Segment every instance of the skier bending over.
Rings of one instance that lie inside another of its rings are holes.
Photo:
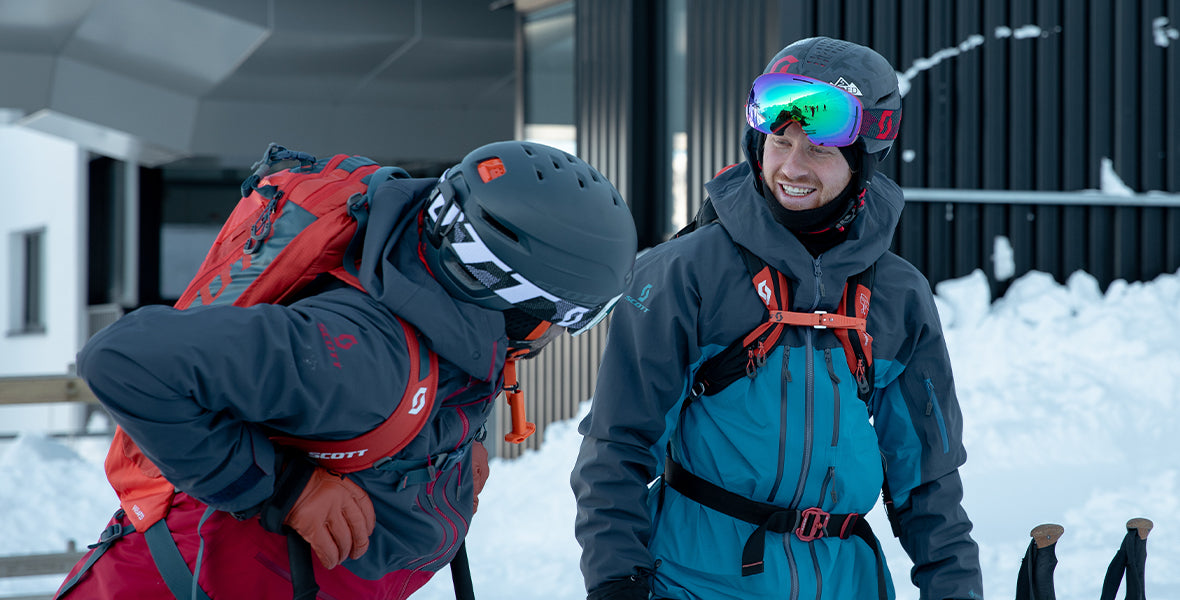
[[[473,448],[501,390],[506,358],[533,354],[564,331],[578,332],[604,314],[629,280],[636,249],[636,233],[629,209],[609,181],[583,161],[546,145],[500,141],[477,149],[438,179],[392,179],[380,185],[372,199],[358,274],[365,292],[336,281],[289,305],[206,306],[182,310],[151,306],[132,312],[92,338],[78,356],[78,371],[142,454],[132,468],[163,473],[172,500],[161,526],[138,532],[137,516],[119,511],[104,534],[97,561],[89,553],[67,578],[63,595],[80,598],[289,598],[309,576],[294,568],[287,551],[300,543],[285,533],[294,530],[315,551],[314,582],[326,598],[405,598],[451,561],[465,536],[474,511]],[[428,368],[424,360],[409,360],[418,342],[438,355],[436,400],[425,426],[400,453],[346,476],[335,474],[273,439],[347,440],[374,430],[396,410],[414,410],[406,393],[412,368]],[[140,506],[123,490],[116,490],[131,514]],[[107,463],[123,461],[122,448],[113,448]]]

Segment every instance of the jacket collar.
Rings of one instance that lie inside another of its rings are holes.
[[[361,282],[370,295],[421,332],[435,352],[473,377],[486,381],[498,376],[502,369],[507,345],[502,313],[455,300],[436,281],[419,258],[418,215],[437,179],[396,179],[385,182],[377,189],[371,203],[360,268]]]
[[[830,308],[839,300],[844,281],[867,268],[888,251],[904,204],[902,193],[895,183],[878,172],[869,183],[865,208],[850,226],[847,239],[814,259],[794,234],[778,223],[757,190],[754,173],[750,163],[746,162],[724,171],[705,186],[717,211],[721,224],[735,242],[745,247],[798,284],[792,302],[794,310],[810,310]]]

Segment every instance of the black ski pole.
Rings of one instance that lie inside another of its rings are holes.
[[[319,586],[316,582],[313,568],[310,544],[296,532],[288,529],[286,535],[294,596],[294,600],[315,600],[319,590]]]
[[[1145,575],[1146,541],[1153,524],[1151,520],[1144,518],[1133,518],[1126,523],[1127,532],[1122,544],[1110,563],[1102,586],[1101,600],[1114,600],[1125,574],[1125,591],[1127,600],[1145,600]]]
[[[450,563],[450,569],[455,592],[456,600],[473,600],[475,599],[468,557],[465,548],[465,542],[461,543],[455,556]]]
[[[1055,600],[1053,573],[1058,561],[1055,554],[1055,545],[1064,532],[1064,527],[1058,524],[1046,523],[1033,528],[1029,534],[1032,538],[1021,564],[1016,591],[1016,600]]]

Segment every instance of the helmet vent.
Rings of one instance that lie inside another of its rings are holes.
[[[538,180],[541,181],[544,179],[543,172],[539,169],[535,169],[536,175]]]
[[[556,170],[560,170],[561,166],[557,160],[552,158],[552,162],[553,166]]]
[[[534,156],[534,154],[530,146],[522,143],[521,147],[525,154],[529,156]]]
[[[585,188],[585,184],[584,180],[580,177],[577,178],[579,186],[579,187],[584,189]]]
[[[519,242],[519,239],[515,233],[497,219],[486,213],[481,216],[485,222],[494,229],[514,242]]]

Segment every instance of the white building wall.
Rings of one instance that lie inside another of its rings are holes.
[[[58,375],[70,373],[77,353],[85,337],[88,153],[75,143],[42,133],[12,126],[0,125],[0,319],[0,377],[34,375]],[[45,264],[44,333],[12,335],[12,305],[20,277],[14,268],[13,240],[20,232],[45,229]],[[44,406],[0,406],[0,429],[8,431],[29,429],[56,430],[77,426],[80,412],[77,405],[48,405]]]

